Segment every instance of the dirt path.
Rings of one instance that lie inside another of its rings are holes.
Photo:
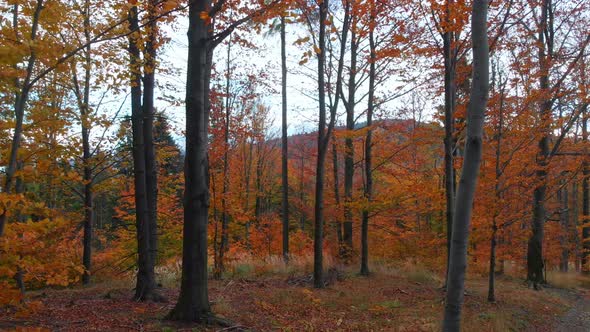
[[[565,315],[560,318],[555,330],[561,332],[586,332],[590,331],[590,297],[588,293],[578,293],[574,294],[570,293],[566,296],[575,297],[576,301],[571,309],[567,311]]]

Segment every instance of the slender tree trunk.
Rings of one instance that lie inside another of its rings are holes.
[[[319,53],[317,54],[318,60],[318,88],[319,110],[318,145],[318,152],[316,168],[316,184],[315,189],[316,195],[315,199],[314,214],[315,223],[314,228],[314,271],[313,276],[315,288],[324,288],[323,271],[323,249],[324,197],[325,164],[326,152],[329,139],[330,129],[326,134],[326,112],[325,89],[325,59],[326,49],[325,45],[326,31],[326,24],[329,0],[323,0],[319,5],[319,30],[318,45]]]
[[[502,111],[501,110],[496,143],[497,143],[496,150],[496,155],[495,168],[496,174],[495,183],[495,199],[496,201],[494,213],[492,221],[492,232],[490,252],[489,280],[488,297],[488,302],[495,302],[495,281],[496,259],[497,233],[498,229],[497,221],[499,214],[499,201],[501,197],[500,184],[501,170],[500,166],[501,146],[503,119]]]
[[[573,225],[572,230],[572,236],[574,244],[574,263],[576,272],[580,272],[581,268],[580,263],[580,237],[577,230],[578,226],[579,214],[579,207],[578,200],[579,202],[578,182],[576,178],[572,185],[572,206],[573,212],[571,215],[572,219],[571,224]]]
[[[180,295],[176,305],[169,314],[168,319],[198,322],[208,322],[212,316],[208,295],[207,246],[207,229],[209,200],[208,137],[209,109],[209,88],[211,68],[212,52],[209,40],[210,36],[208,23],[199,16],[203,12],[210,12],[210,1],[199,0],[189,3],[188,58],[186,100],[186,146],[185,169],[184,213],[182,273]]]
[[[330,108],[330,112],[332,120],[337,111],[340,99],[343,94],[343,80],[344,56],[346,49],[346,45],[349,29],[350,31],[351,1],[347,0],[345,3],[343,24],[342,29],[342,34],[340,42],[340,51],[338,63],[336,83],[336,90],[333,103]],[[332,147],[333,149],[333,158],[335,187],[335,194],[337,202],[336,201],[338,208],[340,205],[339,184],[338,160],[337,156],[336,141],[335,137],[332,135],[333,143]],[[339,248],[339,255],[341,258],[346,256],[347,246],[344,240],[344,225],[337,221],[337,232]],[[334,126],[332,122],[330,126]],[[326,138],[328,141],[330,138]]]
[[[247,161],[244,163],[247,165],[245,173],[245,202],[244,211],[249,211],[250,187],[250,175],[252,166],[253,150],[253,145],[251,142],[248,146],[248,156],[246,157]],[[251,220],[248,220],[245,225],[246,239],[246,245],[250,250],[251,246],[249,236],[250,230]]]
[[[148,225],[149,231],[150,255],[153,267],[157,262],[158,245],[157,206],[158,185],[157,187],[157,172],[155,146],[153,136],[154,106],[155,73],[156,67],[156,37],[157,35],[156,8],[159,2],[158,0],[149,0],[147,13],[149,22],[146,28],[146,39],[144,53],[143,99],[143,126],[146,172],[146,183],[147,189],[146,193],[149,219]]]
[[[282,224],[283,257],[286,263],[289,261],[289,198],[288,192],[289,188],[288,181],[288,147],[287,124],[287,75],[286,52],[286,21],[284,16],[281,16],[281,56],[282,90],[282,142],[281,146],[282,160]]]
[[[218,259],[214,275],[215,279],[221,279],[225,269],[224,262],[224,257],[229,245],[229,236],[228,231],[229,221],[229,217],[227,209],[227,197],[229,189],[229,135],[231,115],[230,90],[231,76],[231,37],[229,38],[227,50],[227,60],[225,108],[224,135],[224,146],[223,169],[222,204],[221,242],[219,248]]]
[[[304,232],[305,226],[305,219],[304,204],[305,206],[304,199],[304,166],[304,157],[303,152],[301,152],[300,159],[300,175],[299,196],[301,206],[300,213],[300,230]]]
[[[500,97],[499,118],[497,129],[496,138],[495,165],[495,195],[494,213],[492,219],[492,235],[490,243],[490,255],[489,276],[488,299],[489,302],[495,302],[495,285],[496,263],[496,249],[498,242],[498,238],[497,234],[498,230],[497,220],[500,214],[501,185],[500,182],[502,176],[501,161],[502,144],[504,121],[503,107],[504,105],[504,85],[501,85]]]
[[[17,267],[17,271],[14,277],[17,287],[23,297],[20,301],[24,301],[24,297],[26,290],[24,279],[24,271],[20,263]],[[17,194],[24,194],[24,180],[22,176],[16,178],[15,190]],[[17,215],[17,222],[21,223],[26,221],[21,212],[19,211]],[[24,166],[22,161],[17,162],[17,168],[20,172]],[[19,262],[22,262],[23,256],[19,254]],[[22,238],[22,234],[19,236]]]
[[[456,61],[455,55],[456,53],[456,47],[453,43],[454,39],[454,31],[448,30],[443,35],[444,68],[445,68],[444,80],[445,98],[445,105],[444,109],[445,115],[444,125],[445,129],[444,145],[445,189],[447,241],[447,279],[449,269],[451,240],[452,236],[452,228],[454,212],[455,182],[453,150],[454,144],[454,117],[456,93],[455,83]],[[446,4],[445,19],[447,25],[447,29],[450,29],[451,21],[451,17],[450,8],[453,2],[452,0],[447,0]],[[445,280],[445,287],[448,281]]]
[[[340,192],[339,176],[338,157],[337,152],[336,139],[335,135],[332,135],[332,160],[333,166],[334,188],[334,193],[336,208],[338,209],[340,206]],[[344,257],[344,250],[345,246],[343,242],[343,229],[342,224],[339,219],[334,221],[334,226],[336,230],[338,244],[339,254],[340,258]]]
[[[256,176],[255,185],[256,189],[255,208],[255,217],[256,221],[260,224],[262,212],[263,199],[262,194],[263,190],[262,186],[263,166],[262,153],[261,151],[263,142],[257,142],[257,155],[256,172],[255,170]]]
[[[467,134],[465,146],[465,156],[458,190],[453,223],[453,229],[444,319],[443,324],[443,331],[460,331],[461,312],[464,294],[465,273],[467,262],[467,250],[469,230],[477,180],[482,154],[482,142],[483,130],[489,85],[489,50],[487,34],[487,16],[488,0],[473,0],[472,21],[473,69],[470,99],[468,110]]]
[[[89,106],[90,82],[91,76],[91,47],[89,43],[84,51],[85,55],[85,73],[83,91],[83,97],[78,94],[79,101],[83,149],[83,163],[84,197],[84,212],[85,216],[84,221],[83,252],[83,263],[85,271],[82,277],[83,284],[89,284],[90,278],[92,248],[93,224],[93,188],[92,169],[90,163],[91,158],[89,137],[90,133],[89,114],[90,111]],[[84,7],[84,33],[87,44],[90,39],[90,4],[89,0],[85,0]]]
[[[540,129],[542,136],[539,141],[538,146],[539,150],[537,158],[537,168],[536,172],[537,184],[534,190],[533,221],[532,222],[532,233],[528,243],[527,260],[527,280],[533,283],[535,289],[538,289],[538,284],[544,282],[543,271],[543,251],[544,225],[546,218],[545,202],[546,198],[547,182],[547,170],[549,154],[549,142],[551,115],[551,101],[546,97],[541,101],[540,112]],[[548,96],[549,92],[549,74],[548,67],[549,55],[547,54],[545,37],[547,30],[547,24],[550,0],[543,0],[542,8],[541,27],[538,38],[540,74],[539,82],[542,95]],[[546,43],[553,43],[549,39]],[[551,38],[549,34],[546,35]]]
[[[588,161],[588,157],[584,157],[582,168],[583,175],[582,184],[582,232],[581,241],[582,245],[581,260],[581,269],[583,274],[590,274],[590,261],[589,263],[590,247],[590,188],[589,180],[590,174],[590,166]],[[587,109],[584,110],[583,129],[583,142],[587,144],[588,140],[588,120]]]
[[[136,223],[137,233],[138,255],[138,268],[135,298],[137,300],[156,300],[155,295],[155,290],[156,286],[153,265],[150,254],[149,231],[149,215],[147,199],[146,172],[143,115],[141,101],[142,95],[141,86],[140,63],[140,54],[137,37],[132,34],[129,38],[130,68],[131,74],[131,97],[132,119],[133,147],[133,160],[135,191]],[[131,6],[129,13],[130,28],[135,31],[139,30],[138,15],[138,10],[137,6]]]
[[[559,192],[561,206],[560,213],[560,218],[562,229],[562,234],[560,237],[561,254],[560,267],[561,272],[568,272],[569,254],[569,221],[569,195],[567,183],[565,178],[563,178],[560,184],[561,188]],[[564,177],[567,174],[563,174]]]
[[[353,249],[353,220],[351,204],[352,204],[353,179],[354,175],[354,151],[353,140],[350,136],[350,132],[354,130],[354,112],[355,100],[356,80],[357,44],[356,35],[353,28],[351,34],[350,67],[349,72],[348,95],[348,100],[346,104],[346,127],[348,132],[345,139],[345,166],[344,185],[345,197],[344,212],[343,235],[343,242],[345,246],[345,261],[351,260]]]
[[[31,48],[26,70],[26,76],[22,83],[18,88],[20,89],[15,102],[15,125],[10,150],[8,164],[6,168],[5,182],[2,192],[7,193],[11,193],[15,174],[17,167],[17,163],[18,151],[22,138],[24,114],[29,95],[31,88],[30,84],[37,57],[34,48]],[[33,15],[31,26],[31,31],[30,40],[34,42],[37,37],[40,13],[43,9],[44,0],[38,0]],[[0,238],[4,233],[6,218],[6,210],[0,214]],[[15,8],[15,15],[18,15],[18,13]]]
[[[373,183],[372,172],[372,121],[374,105],[375,80],[376,70],[376,50],[374,36],[374,28],[369,28],[369,35],[370,57],[368,99],[367,116],[366,120],[368,129],[365,144],[365,172],[366,182],[364,190],[365,199],[367,200],[367,205],[362,212],[361,237],[361,265],[360,274],[365,276],[369,275],[368,259],[369,255],[368,244],[369,207],[372,200]],[[376,14],[375,4],[373,0],[371,3],[371,27],[373,27]]]

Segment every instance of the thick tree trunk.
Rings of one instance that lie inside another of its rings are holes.
[[[371,203],[372,199],[373,184],[372,171],[372,121],[374,105],[375,80],[376,70],[376,50],[374,36],[374,28],[370,28],[369,33],[370,56],[368,97],[367,116],[366,120],[368,129],[365,144],[365,173],[366,181],[364,191],[365,198],[368,206]],[[365,207],[362,212],[361,235],[361,265],[360,274],[366,276],[370,273],[368,262],[369,253],[368,246],[369,207]],[[371,4],[371,23],[374,23],[376,12],[374,1]]]
[[[453,224],[453,229],[444,319],[443,324],[443,331],[460,331],[461,312],[464,294],[464,285],[467,260],[467,249],[471,217],[479,168],[481,163],[483,130],[489,85],[489,50],[487,34],[487,16],[488,0],[474,0],[472,14],[473,75],[468,113],[467,132],[464,162],[457,194]]]
[[[282,85],[282,140],[281,144],[282,164],[282,216],[282,227],[283,257],[285,262],[288,262],[289,258],[289,197],[288,192],[289,188],[288,181],[288,153],[287,118],[287,75],[286,52],[286,21],[284,16],[281,16],[281,63]]]
[[[197,322],[207,322],[212,318],[208,295],[207,246],[207,229],[209,200],[208,139],[209,105],[209,89],[211,66],[211,54],[209,38],[209,25],[199,16],[203,12],[210,12],[210,1],[198,0],[190,3],[189,8],[188,50],[187,85],[186,94],[186,146],[185,169],[184,214],[182,272],[180,295],[177,304],[169,314],[168,319]]]
[[[155,19],[156,15],[156,8],[159,1],[155,0],[149,0],[148,5],[148,19],[150,22],[146,27],[146,33],[147,31],[144,53],[143,102],[143,126],[146,172],[146,192],[149,220],[148,224],[149,230],[150,257],[153,265],[155,266],[157,259],[158,248],[157,211],[157,197],[158,193],[157,178],[157,172],[155,146],[153,136],[154,106],[155,73],[156,67],[156,47],[157,23]]]
[[[143,117],[141,101],[142,96],[141,87],[140,62],[140,54],[137,37],[132,34],[129,38],[130,68],[131,74],[131,97],[132,119],[133,160],[135,193],[136,221],[138,253],[138,268],[135,298],[137,300],[156,300],[155,291],[156,287],[153,264],[150,253],[149,230],[149,215],[147,199],[146,172]],[[130,28],[134,31],[139,30],[138,15],[138,10],[137,6],[131,6],[129,13]]]
[[[325,162],[330,131],[326,132],[326,112],[325,89],[325,59],[326,49],[325,45],[326,31],[326,24],[329,0],[323,0],[319,6],[319,32],[318,43],[319,53],[317,54],[318,60],[318,88],[319,110],[318,145],[318,152],[316,168],[316,176],[314,216],[315,221],[314,230],[314,271],[313,276],[315,288],[324,288],[323,271],[323,250],[324,196]]]

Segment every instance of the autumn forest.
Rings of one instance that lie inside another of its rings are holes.
[[[590,2],[581,0],[0,0],[0,330],[22,331],[590,331],[590,107]]]

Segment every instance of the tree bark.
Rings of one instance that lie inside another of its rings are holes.
[[[496,140],[495,163],[495,181],[494,194],[495,198],[494,211],[492,219],[492,234],[490,242],[490,255],[489,276],[488,299],[489,302],[495,302],[495,285],[496,263],[496,249],[498,242],[498,235],[497,237],[498,227],[497,222],[500,212],[501,187],[500,181],[503,173],[501,167],[502,142],[504,125],[504,115],[503,111],[504,101],[504,92],[505,87],[504,83],[500,82],[500,101],[498,125],[495,140]]]
[[[218,258],[214,275],[215,279],[221,279],[225,269],[224,262],[225,253],[227,252],[229,244],[229,236],[228,232],[229,220],[229,215],[227,209],[227,198],[229,187],[229,135],[231,116],[230,89],[231,71],[231,37],[229,38],[227,50],[227,61],[225,101],[224,140],[223,171],[222,202],[221,242],[219,248]]]
[[[374,105],[375,80],[376,70],[376,50],[374,36],[374,24],[376,13],[375,4],[373,0],[371,3],[371,14],[370,18],[371,22],[369,33],[370,59],[369,72],[368,103],[366,120],[368,129],[365,144],[365,173],[366,181],[364,191],[365,199],[367,200],[366,204],[370,205],[372,198],[373,185],[372,170],[372,121]],[[369,205],[362,210],[361,237],[361,265],[360,274],[366,276],[370,273],[368,262],[369,252],[368,245]]]
[[[155,299],[155,291],[156,287],[153,264],[150,253],[149,230],[149,215],[147,199],[146,172],[143,118],[141,100],[142,96],[141,85],[140,62],[140,53],[137,35],[131,34],[129,38],[130,67],[131,77],[131,95],[133,150],[132,148],[134,175],[136,218],[138,257],[138,269],[135,296],[135,300],[148,300]],[[137,6],[132,6],[129,11],[129,18],[130,28],[134,31],[139,30],[138,15],[138,10]]]
[[[351,204],[352,204],[352,198],[354,171],[354,151],[353,140],[350,136],[354,128],[354,111],[355,101],[356,79],[357,45],[356,34],[352,28],[351,37],[350,62],[348,89],[348,99],[345,104],[346,112],[346,127],[348,132],[345,139],[345,158],[344,190],[345,198],[344,211],[343,238],[345,261],[352,259],[353,245],[353,220]]]
[[[17,169],[17,163],[18,151],[22,138],[24,114],[29,95],[31,88],[31,80],[37,57],[34,48],[30,47],[30,55],[27,63],[26,74],[25,78],[20,86],[15,103],[15,124],[13,136],[10,149],[9,160],[6,171],[4,187],[2,192],[9,194],[12,190],[14,175]],[[39,24],[39,19],[43,6],[43,0],[38,0],[33,15],[31,26],[31,30],[30,41],[36,41]],[[0,238],[4,233],[6,218],[6,210],[0,214]]]
[[[286,52],[286,21],[284,16],[281,16],[281,63],[282,85],[282,140],[281,144],[282,166],[282,226],[283,258],[285,262],[289,262],[289,196],[288,192],[289,188],[288,179],[288,144],[287,121],[287,75]]]
[[[467,135],[465,145],[465,154],[463,167],[458,188],[453,227],[451,250],[443,327],[443,331],[460,331],[461,312],[464,294],[464,285],[467,260],[467,250],[469,230],[476,187],[482,153],[482,142],[483,130],[489,85],[489,50],[487,34],[487,16],[488,0],[474,0],[473,4],[471,25],[472,29],[473,67],[471,91],[468,112]]]
[[[207,246],[207,234],[208,210],[210,201],[209,192],[208,147],[209,101],[209,88],[211,68],[212,50],[209,40],[209,25],[199,16],[203,12],[210,12],[210,2],[206,0],[197,0],[189,3],[188,54],[187,83],[186,94],[186,139],[183,248],[181,287],[178,302],[168,315],[168,319],[197,322],[209,322],[212,316],[208,295]]]
[[[159,0],[149,0],[148,5],[147,14],[149,22],[146,28],[146,39],[144,53],[143,97],[143,126],[146,172],[146,185],[147,189],[146,193],[149,223],[148,221],[149,234],[150,254],[153,267],[156,265],[158,249],[157,202],[158,189],[157,182],[157,172],[155,146],[153,135],[154,107],[155,72],[156,68],[156,39],[157,33],[156,8],[158,4]]]
[[[327,13],[329,0],[323,0],[319,5],[319,30],[318,45],[319,53],[317,54],[318,62],[318,88],[319,110],[318,141],[318,152],[316,168],[316,176],[314,216],[315,221],[314,228],[314,268],[313,279],[315,288],[324,288],[323,271],[323,253],[324,193],[325,167],[325,161],[330,131],[326,132],[326,112],[325,89],[325,81],[324,77],[325,73],[326,48],[325,46]]]
[[[568,186],[565,178],[563,178],[560,184],[561,188],[558,193],[560,204],[561,202],[560,216],[560,220],[562,228],[562,233],[560,237],[561,254],[560,265],[560,272],[568,272],[569,254],[569,195]]]
[[[445,99],[444,112],[445,116],[444,125],[445,130],[444,145],[445,189],[447,237],[447,279],[448,277],[452,232],[452,228],[454,212],[455,184],[454,157],[453,158],[454,136],[454,118],[456,94],[455,82],[456,64],[456,46],[453,44],[454,40],[454,33],[449,26],[451,23],[450,11],[453,1],[447,0],[445,14],[445,23],[447,24],[443,37],[444,69],[444,79]],[[448,283],[445,278],[445,285]]]
[[[537,184],[534,190],[533,219],[532,222],[532,233],[528,243],[527,256],[527,280],[533,283],[535,289],[538,289],[538,283],[544,282],[543,271],[544,264],[543,259],[543,251],[544,225],[546,218],[546,212],[545,205],[547,186],[547,168],[549,160],[549,143],[551,116],[551,102],[549,98],[549,73],[548,68],[550,55],[547,54],[546,43],[551,44],[552,40],[545,41],[545,35],[552,39],[552,34],[547,33],[548,25],[547,25],[550,0],[543,0],[542,6],[541,27],[538,38],[540,75],[539,79],[540,89],[544,98],[540,104],[540,130],[542,135],[538,143],[537,168],[536,172]]]
[[[333,171],[334,185],[334,189],[335,205],[338,210],[340,206],[340,192],[338,160],[336,141],[335,134],[332,137],[332,155]],[[334,222],[334,226],[336,230],[338,244],[339,254],[340,258],[344,256],[343,230],[342,223],[338,217]]]
[[[89,43],[84,51],[85,59],[85,71],[83,91],[83,96],[80,96],[79,90],[77,94],[80,111],[83,151],[83,170],[84,192],[84,216],[83,255],[83,264],[85,270],[82,277],[83,285],[90,284],[91,257],[92,253],[93,219],[93,188],[92,169],[90,163],[91,156],[89,136],[90,134],[90,126],[88,117],[90,112],[89,105],[91,70],[91,47]],[[84,33],[87,44],[90,39],[90,4],[89,0],[85,0],[84,5]],[[76,88],[78,86],[76,81]]]
[[[582,245],[581,260],[581,269],[583,274],[590,274],[589,258],[590,252],[590,224],[589,220],[590,216],[590,185],[589,181],[590,173],[590,166],[586,156],[582,165],[583,178],[582,181],[582,232],[581,241]],[[588,120],[587,109],[584,110],[583,127],[583,142],[587,144],[588,140]]]

